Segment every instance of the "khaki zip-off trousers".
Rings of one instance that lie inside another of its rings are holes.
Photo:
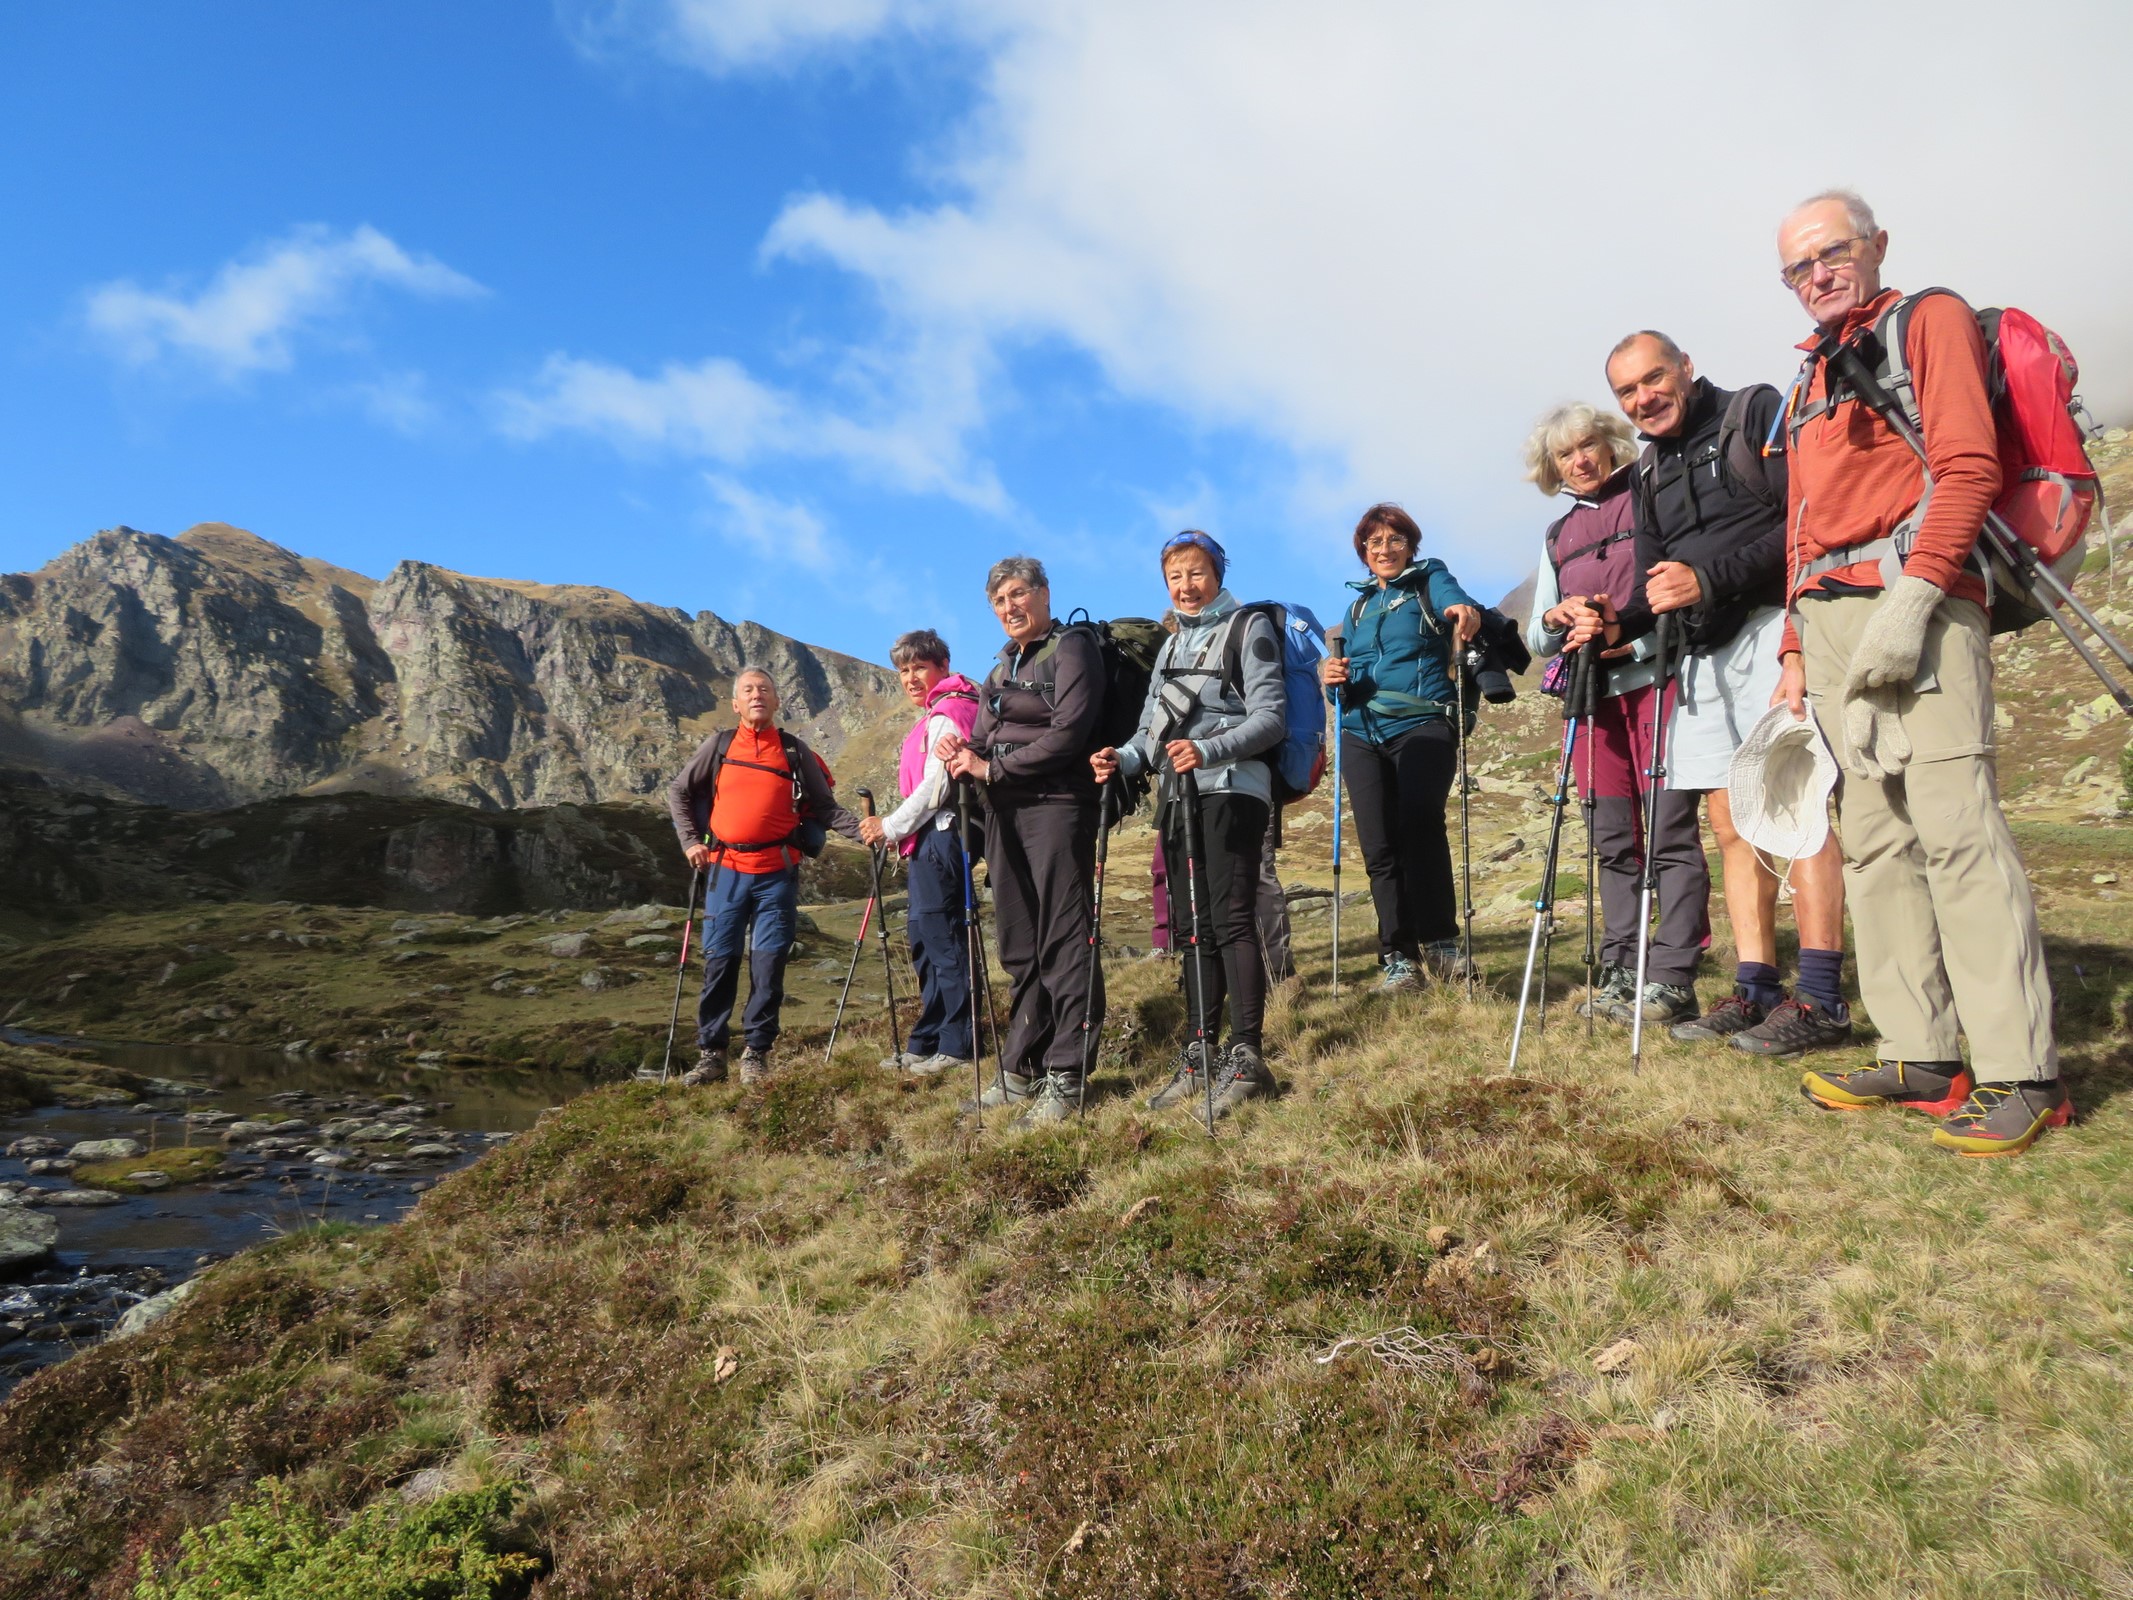
[[[1898,708],[1914,752],[1898,777],[1876,782],[1846,774],[1840,787],[1839,821],[1862,1000],[1880,1034],[1882,1060],[1951,1061],[1960,1059],[1959,1037],[1968,1036],[1972,1071],[1980,1083],[2054,1079],[2059,1074],[2044,949],[2029,880],[1998,800],[1991,659],[1986,614],[1973,602],[1949,598],[1940,605],[1928,627],[1918,678]],[[1879,596],[1804,597],[1794,606],[1811,704],[1831,751],[1845,757],[1841,696],[1852,651]]]

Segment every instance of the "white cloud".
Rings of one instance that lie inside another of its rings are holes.
[[[715,521],[721,532],[750,549],[775,571],[807,570],[820,573],[830,565],[831,548],[822,521],[807,506],[765,495],[727,477],[706,472],[703,481],[719,507]]]
[[[1363,0],[1307,7],[1262,0],[1078,0],[1074,5],[673,0],[656,10],[669,53],[715,70],[862,54],[898,31],[954,29],[981,60],[982,92],[939,172],[939,202],[893,213],[856,196],[796,196],[765,240],[769,257],[830,262],[872,284],[898,336],[998,351],[1053,338],[1090,353],[1122,393],[1172,407],[1195,423],[1248,427],[1331,477],[1297,487],[1297,506],[1336,539],[1337,506],[1393,495],[1415,507],[1453,555],[1505,576],[1525,568],[1546,509],[1518,479],[1517,451],[1531,418],[1559,398],[1600,395],[1603,353],[1623,330],[1653,324],[1671,330],[1719,383],[1785,379],[1803,319],[1775,278],[1774,223],[1799,195],[1842,181],[1862,188],[1892,231],[1891,281],[1956,285],[1980,303],[2023,303],[2062,331],[2085,361],[2088,393],[2116,418],[2133,408],[2133,312],[2116,265],[2133,252],[2133,208],[2100,199],[2124,188],[2114,145],[2080,135],[2082,109],[2113,104],[2133,45],[2133,9],[2116,0],[2035,0],[2014,16],[1991,0],[1861,0],[1834,23],[1807,10],[1658,0],[1628,8]],[[951,410],[925,434],[936,457],[948,427],[982,428],[983,415]],[[2045,70],[2014,70],[1976,47],[1990,37]]]
[[[323,225],[308,224],[246,256],[225,263],[203,289],[189,296],[177,287],[156,293],[125,279],[98,286],[86,298],[87,325],[125,360],[142,365],[169,356],[188,358],[227,380],[250,372],[287,370],[293,363],[295,335],[344,315],[364,289],[378,285],[425,297],[470,297],[486,292],[482,286],[428,255],[412,254],[368,224],[341,234]]]
[[[729,358],[711,357],[692,364],[670,363],[648,377],[602,361],[553,354],[530,385],[499,395],[500,427],[510,436],[531,440],[562,432],[586,432],[624,449],[660,450],[740,466],[775,456],[837,460],[862,477],[908,492],[940,494],[980,509],[1003,511],[1007,499],[991,469],[972,462],[965,442],[985,416],[982,393],[991,361],[981,342],[936,329],[923,337],[845,353],[819,393],[805,396],[766,385]]]
[[[827,46],[861,43],[886,28],[921,29],[960,9],[938,0],[695,0],[560,0],[559,10],[573,39],[586,53],[604,55],[617,47],[646,43],[682,64],[718,73],[779,62]]]

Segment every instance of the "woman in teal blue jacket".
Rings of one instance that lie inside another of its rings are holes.
[[[1456,890],[1444,813],[1456,772],[1454,656],[1479,630],[1482,611],[1440,561],[1419,559],[1420,529],[1400,506],[1381,502],[1362,515],[1353,544],[1369,575],[1350,584],[1361,596],[1347,610],[1341,655],[1327,657],[1321,673],[1326,684],[1340,687],[1340,758],[1377,915],[1383,990],[1419,988],[1425,962],[1443,977],[1457,976],[1459,956]]]

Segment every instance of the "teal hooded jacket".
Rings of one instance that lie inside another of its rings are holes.
[[[1450,671],[1452,632],[1444,617],[1445,608],[1459,604],[1481,609],[1440,561],[1426,557],[1380,587],[1374,576],[1348,584],[1361,595],[1348,609],[1343,630],[1351,684],[1367,680],[1373,689],[1369,701],[1343,710],[1341,731],[1374,744],[1384,743],[1436,716],[1450,719],[1455,697]]]

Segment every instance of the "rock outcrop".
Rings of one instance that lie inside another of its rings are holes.
[[[169,806],[206,809],[291,794],[355,791],[421,795],[489,809],[603,802],[652,793],[728,711],[732,676],[744,664],[762,664],[777,678],[789,725],[834,757],[857,729],[901,724],[895,680],[886,670],[743,623],[643,604],[610,590],[471,577],[408,560],[379,581],[296,554],[228,525],[203,524],[174,539],[117,527],[75,546],[35,573],[0,575],[0,761],[44,773],[65,786]]]

